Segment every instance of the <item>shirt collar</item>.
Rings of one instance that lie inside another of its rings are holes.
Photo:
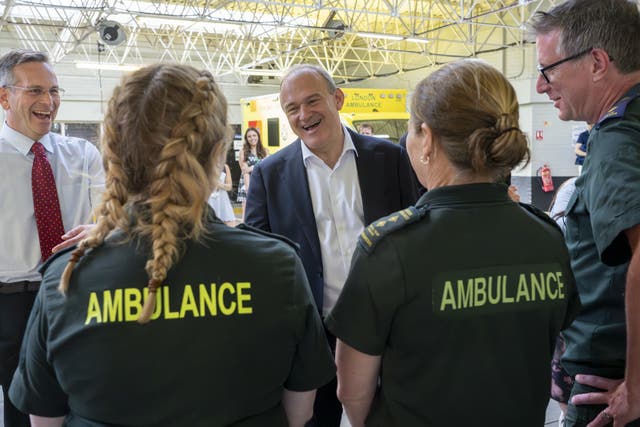
[[[30,151],[32,146],[35,141],[19,132],[13,129],[5,122],[0,131],[0,137],[6,141],[11,145],[19,152],[26,156]],[[53,153],[53,149],[50,134],[47,134],[38,140],[49,153]]]
[[[349,151],[353,151],[355,156],[358,156],[357,150],[354,145],[350,134],[347,129],[343,125],[343,132],[344,136],[343,145],[343,149],[338,161],[336,164],[338,164],[345,153]],[[320,160],[304,143],[301,138],[300,141],[303,159],[306,168],[311,158],[315,158]]]
[[[630,102],[639,97],[640,97],[640,84],[637,84],[627,91],[624,96],[613,105],[598,121],[595,126],[598,130],[602,123],[609,119],[614,118],[619,118],[624,117],[625,112]]]
[[[422,195],[416,204],[417,207],[425,205],[433,206],[443,204],[449,205],[456,203],[462,203],[466,204],[471,203],[498,202],[508,202],[511,200],[508,195],[508,189],[505,184],[491,183],[476,183],[472,184],[455,185],[440,187],[428,191]]]

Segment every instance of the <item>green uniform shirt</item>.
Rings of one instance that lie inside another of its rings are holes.
[[[50,417],[68,414],[67,426],[134,426],[287,426],[281,401],[284,388],[295,391],[307,391],[325,384],[335,376],[335,369],[322,324],[312,299],[303,267],[293,248],[284,242],[257,232],[227,227],[218,220],[209,218],[206,226],[210,233],[201,243],[189,242],[181,259],[170,271],[158,294],[156,309],[149,325],[136,323],[148,279],[145,269],[148,253],[145,244],[136,240],[116,245],[112,240],[86,254],[75,268],[66,299],[55,289],[69,257],[68,253],[58,257],[45,268],[42,284],[27,329],[19,366],[10,389],[10,398],[23,412]]]
[[[541,213],[533,213],[508,199],[506,186],[499,184],[472,184],[437,188],[423,195],[415,207],[382,219],[365,229],[353,260],[350,273],[340,298],[325,322],[337,337],[361,352],[382,356],[379,391],[367,420],[367,426],[394,427],[514,425],[521,427],[540,427],[544,422],[550,387],[550,363],[558,331],[572,319],[567,307],[577,302],[567,250],[560,229]]]
[[[631,253],[624,231],[640,223],[640,97],[640,85],[636,85],[591,131],[582,175],[576,180],[576,190],[567,207],[567,242],[571,256],[573,269],[583,308],[570,328],[565,332],[566,348],[563,358],[563,363],[569,374],[588,373],[621,379],[624,375],[626,352],[626,330],[624,296],[627,271]]]

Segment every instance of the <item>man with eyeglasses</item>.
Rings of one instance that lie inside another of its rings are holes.
[[[540,74],[536,86],[538,92],[547,94],[562,119],[594,123],[588,141],[587,152],[581,176],[576,180],[576,190],[567,207],[566,236],[583,308],[571,326],[565,331],[566,349],[562,359],[563,367],[575,378],[564,426],[640,426],[640,14],[636,0],[569,0],[545,12],[539,12],[534,20]]]
[[[13,50],[0,57],[0,103],[6,115],[0,134],[0,377],[4,400],[4,427],[21,427],[30,425],[28,416],[19,412],[7,398],[8,389],[17,365],[20,346],[28,318],[41,278],[38,269],[51,254],[73,244],[85,235],[87,226],[83,225],[91,220],[91,210],[98,203],[104,184],[104,174],[99,153],[94,145],[82,139],[66,137],[50,132],[58,110],[63,89],[58,86],[57,78],[45,54],[31,51]]]

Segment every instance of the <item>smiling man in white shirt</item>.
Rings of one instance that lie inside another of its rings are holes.
[[[293,68],[283,77],[280,93],[280,103],[292,129],[299,139],[264,160],[254,168],[247,200],[245,220],[247,224],[288,237],[300,246],[300,253],[317,307],[323,317],[331,310],[341,291],[348,273],[357,238],[366,225],[379,218],[407,207],[416,201],[417,191],[406,152],[403,148],[388,141],[356,133],[342,125],[339,112],[344,102],[344,93],[339,89],[327,71],[317,66],[305,64]],[[314,408],[314,416],[308,426],[337,427],[340,423],[342,408],[336,396],[336,380],[318,390]],[[335,348],[335,337],[328,334],[329,343]]]
[[[50,131],[58,110],[63,89],[58,86],[57,78],[45,54],[27,50],[12,50],[0,58],[0,103],[5,111],[5,121],[0,132],[0,376],[4,397],[4,427],[29,426],[29,419],[12,405],[6,395],[18,362],[18,356],[24,330],[41,278],[38,268],[54,252],[73,244],[85,235],[86,223],[90,222],[92,208],[97,205],[104,185],[104,173],[100,156],[96,147],[86,140],[60,136]],[[46,170],[55,182],[55,194],[34,197],[35,183],[31,179],[37,145],[46,157]],[[35,205],[44,199],[57,205],[56,220],[46,216],[40,222],[40,231],[36,223]],[[54,232],[50,242],[44,243],[42,225],[61,220],[62,236]]]

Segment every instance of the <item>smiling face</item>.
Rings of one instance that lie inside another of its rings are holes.
[[[248,130],[246,134],[246,138],[247,142],[251,145],[252,148],[255,148],[259,140],[259,136],[258,133],[252,130]]]
[[[5,111],[7,124],[13,129],[35,141],[40,139],[49,132],[57,113],[60,102],[60,97],[53,98],[48,92],[51,88],[58,87],[58,81],[50,65],[45,63],[37,62],[30,62],[17,65],[13,70],[14,80],[11,85],[26,88],[39,87],[46,92],[40,96],[35,96],[28,91],[17,88],[2,88],[0,95],[0,101]]]
[[[344,94],[340,89],[336,89],[335,93],[331,94],[327,83],[320,75],[310,70],[300,70],[287,78],[281,86],[280,97],[281,105],[295,134],[299,137],[312,152],[322,158],[326,155],[332,157],[336,150],[341,153],[344,136],[339,114],[344,101]]]
[[[561,120],[568,120],[593,121],[593,117],[585,112],[588,107],[589,80],[590,82],[589,68],[584,62],[589,60],[589,55],[579,56],[574,60],[565,62],[546,72],[550,82],[546,81],[540,74],[535,85],[538,93],[546,93],[553,104],[559,111],[558,115]],[[546,66],[561,60],[566,56],[559,53],[560,32],[556,30],[549,33],[537,35],[536,46],[538,57],[538,61],[541,66]]]

